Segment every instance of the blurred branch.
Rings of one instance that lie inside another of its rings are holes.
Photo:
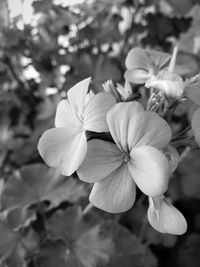
[[[30,89],[28,84],[24,79],[23,81],[17,73],[13,64],[11,60],[8,56],[4,56],[2,60],[3,63],[7,66],[10,71],[10,72],[15,80],[16,80],[17,83],[25,89],[28,90]]]

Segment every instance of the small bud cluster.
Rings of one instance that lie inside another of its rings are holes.
[[[134,204],[136,197],[136,185],[149,199],[149,205],[147,216],[150,224],[159,232],[179,235],[185,233],[187,226],[185,218],[167,199],[164,195],[167,190],[170,177],[177,167],[181,159],[177,150],[179,146],[185,146],[186,150],[191,145],[200,144],[200,79],[199,75],[184,81],[180,75],[174,72],[178,50],[176,46],[172,55],[161,52],[134,48],[128,53],[125,63],[127,69],[124,76],[125,82],[124,86],[119,84],[115,85],[111,80],[106,82],[102,85],[102,92],[95,94],[88,90],[91,78],[83,80],[70,89],[67,93],[67,98],[60,101],[58,105],[55,120],[55,128],[46,131],[39,140],[38,148],[41,156],[49,166],[59,168],[61,174],[69,176],[76,171],[80,179],[85,182],[94,184],[89,197],[90,202],[96,207],[108,212],[117,213],[129,210]],[[191,128],[183,134],[179,133],[175,136],[171,128],[171,118],[175,109],[186,97],[195,103],[197,107],[192,119]],[[139,86],[136,91],[135,84]]]

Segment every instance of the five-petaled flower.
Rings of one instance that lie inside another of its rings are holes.
[[[162,233],[166,233],[170,234],[181,235],[185,233],[187,229],[187,223],[184,217],[179,210],[169,203],[163,195],[156,197],[149,197],[149,206],[147,215],[149,222],[152,226],[153,228]]]
[[[86,131],[105,132],[109,130],[106,121],[106,116],[107,112],[116,102],[115,98],[110,94],[103,92],[92,96],[88,94],[88,89],[91,78],[88,78],[78,83],[67,92],[68,99],[62,100],[58,105],[56,113],[55,122],[56,128],[51,129],[46,131],[39,140],[38,147],[40,154],[48,165],[52,167],[59,167],[61,174],[69,176],[70,175],[77,170],[84,159],[87,149],[87,144]]]
[[[90,200],[93,205],[103,210],[113,213],[122,212],[131,208],[135,200],[136,192],[135,183],[140,188],[143,193],[149,196],[157,196],[163,194],[166,190],[168,185],[169,171],[169,164],[167,159],[164,154],[159,150],[167,145],[171,138],[171,129],[166,121],[153,112],[144,110],[141,104],[136,101],[125,103],[119,103],[110,109],[107,115],[107,121],[110,132],[114,140],[115,144],[101,140],[93,140],[89,141],[87,154],[82,164],[77,172],[81,180],[94,184],[93,188],[90,195]]]

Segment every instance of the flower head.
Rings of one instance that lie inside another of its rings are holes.
[[[122,103],[117,104],[107,113],[107,121],[110,132],[116,144],[100,140],[93,140],[89,141],[87,154],[82,164],[78,170],[78,174],[81,180],[94,184],[93,188],[90,195],[90,201],[95,206],[106,211],[115,213],[125,211],[131,208],[135,200],[136,190],[135,183],[146,195],[155,196],[162,194],[166,191],[168,183],[169,173],[169,164],[167,159],[159,149],[167,145],[171,138],[171,129],[165,121],[155,113],[149,111],[145,111],[140,103],[134,102]]]
[[[153,228],[162,233],[166,233],[170,234],[181,235],[185,233],[187,229],[187,223],[184,217],[178,209],[177,209],[164,198],[164,196],[161,196],[157,197],[149,198],[148,219]]]
[[[168,62],[169,62],[171,55],[167,53],[150,50],[152,51],[145,50],[141,48],[132,48],[134,49],[130,50],[127,56],[125,63],[127,70],[125,73],[125,79],[135,84],[143,84],[153,75],[157,75],[158,71],[165,67]]]
[[[87,141],[85,132],[87,131],[104,132],[109,130],[106,121],[106,113],[116,102],[114,97],[107,93],[100,93],[96,95],[87,94],[91,78],[88,78],[78,83],[67,92],[68,99],[61,100],[57,108],[55,120],[55,126],[57,127],[46,131],[41,137],[38,144],[38,149],[40,154],[48,165],[52,167],[59,167],[62,175],[70,175],[77,170],[86,155],[87,147]]]

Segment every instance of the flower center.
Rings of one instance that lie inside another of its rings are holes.
[[[127,163],[130,159],[130,155],[126,153],[124,153],[124,162]]]

